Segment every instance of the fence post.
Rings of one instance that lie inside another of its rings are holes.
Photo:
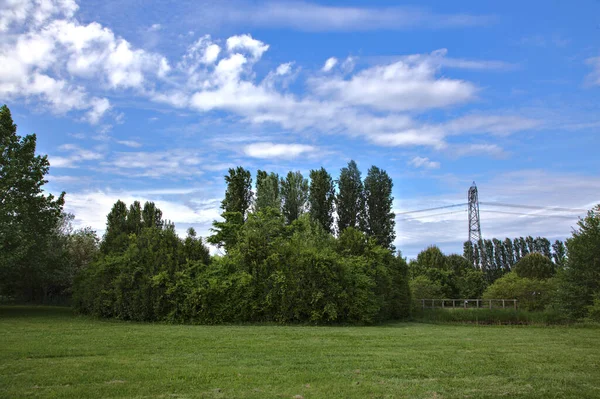
[[[478,309],[480,306],[479,305],[480,299],[477,299],[476,305]]]
[[[492,299],[490,299],[489,302],[489,308],[492,309]]]
[[[452,300],[453,304],[453,308],[455,308],[455,300],[454,299]]]
[[[505,309],[505,301],[503,298],[502,301],[503,309]]]
[[[445,308],[445,300],[444,299],[440,300],[442,301],[442,308]]]

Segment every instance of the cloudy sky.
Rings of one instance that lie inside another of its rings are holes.
[[[438,244],[445,252],[460,251],[468,232],[466,208],[457,207],[430,213],[401,214],[406,211],[466,202],[466,191],[476,180],[482,202],[528,205],[533,208],[512,208],[482,205],[482,232],[484,236],[543,235],[553,239],[567,237],[581,212],[533,209],[538,206],[583,209],[600,202],[600,132],[600,1],[562,1],[446,2],[431,1],[407,3],[375,1],[325,2],[224,1],[90,0],[0,0],[0,101],[10,106],[20,134],[38,133],[38,150],[51,160],[50,192],[67,191],[67,210],[76,214],[76,226],[91,226],[103,233],[106,214],[115,201],[154,200],[181,233],[190,225],[206,236],[212,220],[218,217],[226,170],[235,165],[283,173],[325,166],[335,178],[350,158],[356,160],[363,173],[373,164],[386,169],[393,179],[397,225],[397,247],[410,257],[429,244]]]

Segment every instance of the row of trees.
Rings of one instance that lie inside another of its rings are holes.
[[[497,238],[482,240],[475,244],[469,241],[465,241],[463,255],[470,263],[485,271],[487,280],[491,282],[509,272],[522,258],[531,253],[538,253],[543,255],[547,258],[553,260],[556,265],[560,267],[564,267],[567,256],[566,247],[562,241],[557,240],[552,244],[547,238],[541,237],[534,238],[531,236],[511,239],[507,238],[501,240]]]
[[[72,231],[72,215],[64,214],[64,193],[57,198],[42,192],[49,166],[46,156],[35,155],[36,135],[18,136],[8,107],[0,107],[0,297],[47,303],[53,297],[73,297],[75,307],[81,312],[122,319],[209,323],[247,321],[371,323],[408,316],[411,290],[414,297],[516,297],[530,309],[551,308],[572,320],[600,316],[600,205],[591,210],[566,242],[528,238],[483,241],[472,247],[465,246],[465,256],[443,254],[436,248],[428,248],[409,264],[393,251],[392,181],[385,171],[372,167],[363,181],[354,161],[342,169],[336,182],[323,168],[310,172],[310,183],[298,172],[291,172],[284,178],[260,170],[257,174],[256,195],[252,191],[251,174],[243,168],[231,169],[226,177],[227,189],[222,205],[224,219],[214,223],[214,234],[208,240],[226,248],[226,256],[211,256],[202,239],[191,229],[185,239],[178,238],[172,223],[166,221],[153,203],[127,205],[119,200],[108,215],[106,232],[101,242],[91,229]]]
[[[210,257],[208,250],[191,229],[184,240],[177,238],[173,224],[152,217],[161,213],[149,202],[142,209],[152,209],[149,220],[139,216],[139,203],[128,207],[119,200],[107,217],[107,229],[98,259],[79,274],[75,284],[74,305],[79,312],[100,316],[142,321],[161,321],[211,324],[226,322],[273,322],[348,323],[367,324],[410,316],[410,299],[406,262],[356,228],[348,227],[336,238],[309,215],[302,215],[289,224],[280,211],[270,207],[250,213],[239,227],[224,256]]]
[[[361,173],[354,161],[349,161],[348,166],[341,169],[339,179],[334,181],[330,174],[323,168],[310,171],[310,182],[298,171],[289,173],[283,178],[274,173],[258,170],[256,177],[256,196],[252,189],[252,177],[249,171],[241,167],[229,170],[225,179],[227,186],[225,197],[221,204],[223,221],[214,221],[213,226],[214,235],[208,241],[227,250],[234,245],[237,233],[248,217],[249,213],[271,209],[281,213],[287,224],[291,224],[303,215],[308,214],[312,220],[320,225],[323,230],[332,234],[341,233],[349,227],[357,229],[374,239],[377,244],[385,248],[393,249],[395,218],[392,208],[393,199],[392,192],[393,183],[387,173],[374,165],[370,168],[364,182],[361,178]],[[334,213],[337,214],[337,221],[334,225]]]

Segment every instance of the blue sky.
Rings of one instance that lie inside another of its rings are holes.
[[[556,1],[506,2],[344,2],[182,1],[175,4],[157,1],[140,1],[3,0],[0,18],[0,102],[9,104],[21,134],[38,133],[38,151],[49,154],[51,166],[48,189],[53,192],[67,191],[67,210],[76,214],[76,227],[91,225],[102,234],[108,209],[117,200],[154,200],[182,233],[190,225],[206,236],[212,220],[218,217],[225,170],[234,165],[285,173],[289,170],[307,171],[324,165],[335,178],[350,158],[356,160],[363,173],[373,164],[387,170],[394,180],[395,212],[462,203],[473,180],[478,183],[481,201],[585,209],[600,202],[600,162],[597,156],[600,139],[600,1],[563,2]],[[430,214],[398,215],[396,246],[410,257],[431,243],[447,252],[460,251],[467,234],[467,211],[458,207],[454,213],[434,217]],[[579,213],[512,209],[530,215],[511,215],[488,212],[498,208],[481,206],[483,236],[543,235],[553,239],[568,237]]]

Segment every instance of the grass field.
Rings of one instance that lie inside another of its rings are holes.
[[[69,310],[60,308],[0,307],[0,397],[12,398],[29,397],[109,398],[114,397],[191,398],[489,398],[600,398],[600,329],[592,327],[534,327],[438,325],[405,323],[373,327],[230,326],[198,326],[143,324],[99,320],[73,316]]]

